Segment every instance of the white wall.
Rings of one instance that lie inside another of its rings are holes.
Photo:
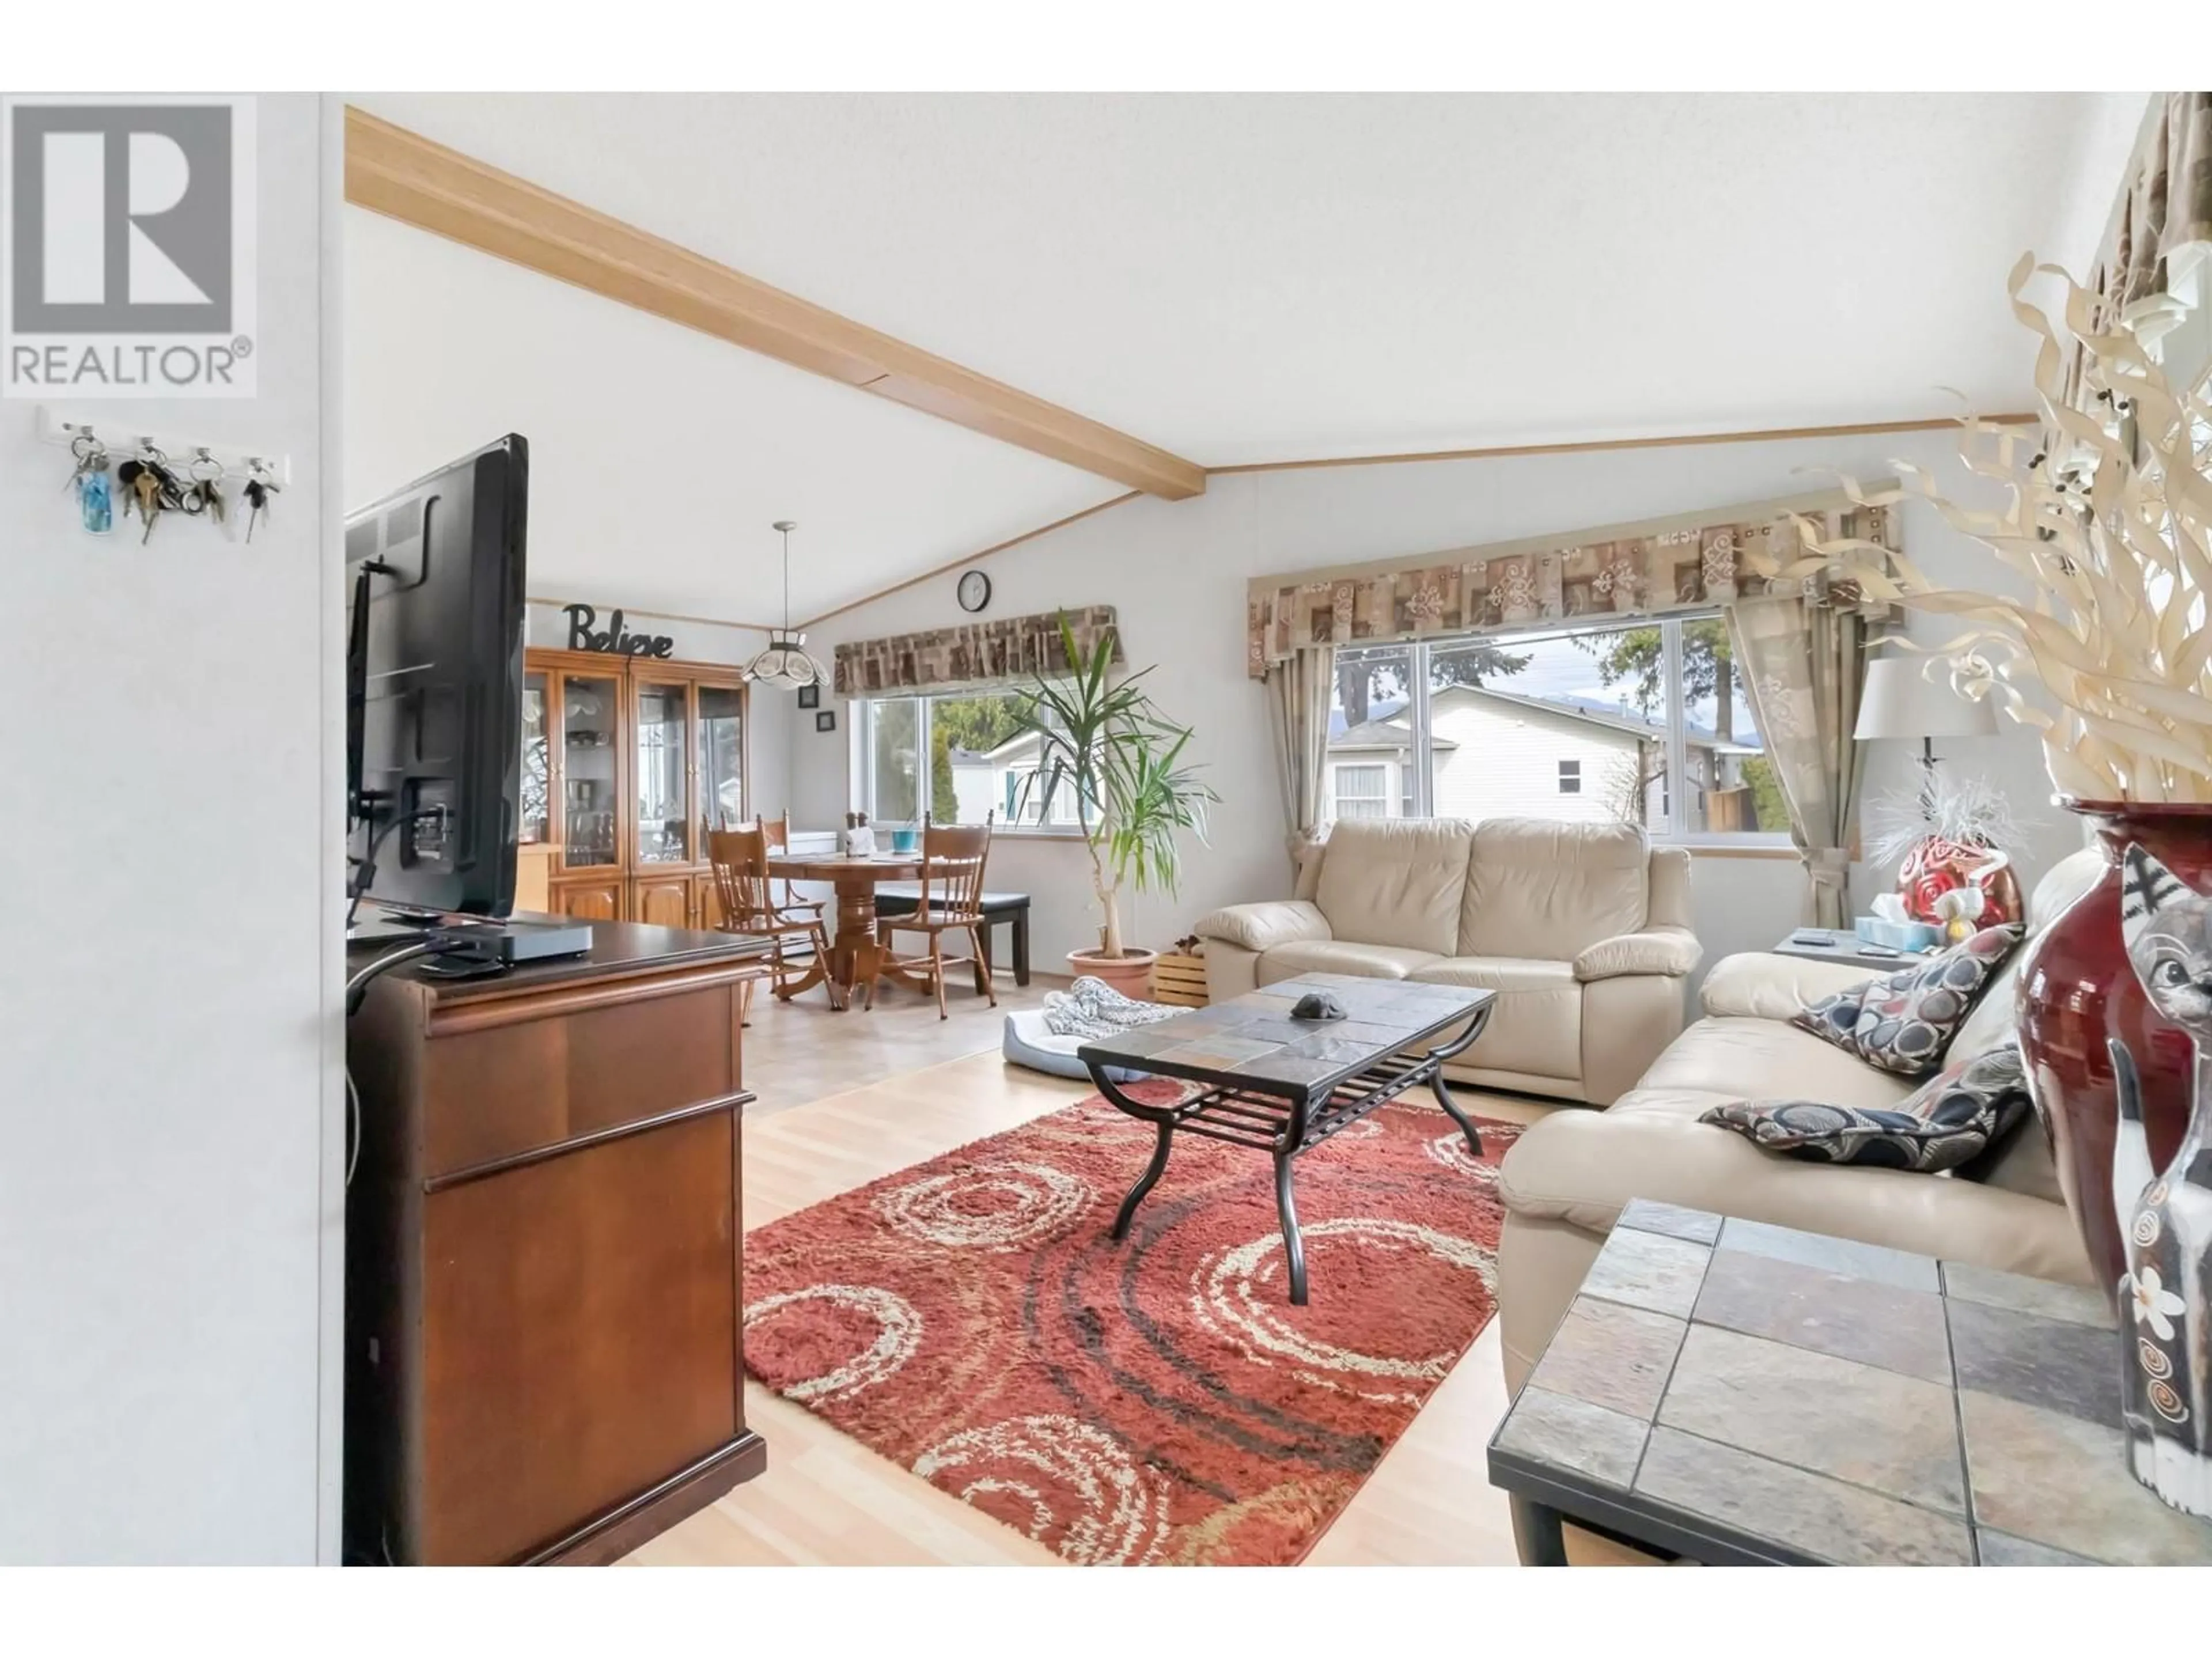
[[[795,692],[754,686],[748,696],[747,763],[750,811],[772,817],[782,816],[788,805],[793,722],[802,719],[812,738],[812,714],[797,711]],[[768,642],[764,631],[745,627],[624,613],[626,632],[671,637],[674,659],[696,662],[740,665],[752,659]],[[533,603],[526,611],[526,641],[531,647],[567,648],[570,621],[560,607]],[[594,627],[602,632],[611,624],[611,607],[599,606]]]
[[[248,546],[181,521],[94,539],[76,529],[64,451],[33,441],[32,403],[0,403],[0,596],[10,636],[0,659],[1,861],[11,871],[0,979],[0,1560],[304,1562],[336,1557],[343,1091],[338,1067],[342,823],[339,550],[325,458],[335,437],[321,336],[338,179],[337,104],[286,94],[258,99],[258,392],[252,400],[84,404],[120,431],[175,434],[290,459],[292,480]]]
[[[1936,432],[1216,476],[1202,497],[1179,504],[1140,498],[978,562],[994,578],[993,616],[1107,603],[1117,606],[1132,665],[1158,665],[1150,684],[1164,711],[1196,728],[1192,751],[1224,799],[1214,813],[1210,846],[1190,848],[1180,896],[1140,902],[1133,937],[1162,945],[1218,904],[1282,894],[1288,881],[1281,811],[1260,687],[1244,676],[1246,578],[1766,500],[1822,486],[1813,468],[1880,477],[1893,455],[1936,467],[1947,485],[1966,489],[1952,434]],[[1097,927],[1080,847],[1006,837],[994,846],[991,885],[1031,891],[1039,965],[1088,940]],[[1770,942],[1797,921],[1803,885],[1794,865],[1772,861],[1700,860],[1698,910],[1725,889],[1708,942],[1710,954]],[[2019,853],[2027,882],[2080,841],[2066,815],[2041,805],[2050,792],[2036,744],[2023,730],[1943,746],[1951,764],[1984,769],[2042,819]],[[881,599],[817,626],[815,643],[826,653],[836,641],[957,623],[953,573]],[[848,745],[801,732],[793,740],[792,801],[799,823],[833,825],[848,806],[851,761]],[[1906,509],[1905,545],[1933,576],[1993,580],[1993,562],[1917,504]],[[1912,745],[1884,744],[1870,760],[1871,793],[1909,785],[1914,770]],[[1942,628],[1915,618],[1915,634],[1941,638]],[[1855,897],[1877,890],[1862,871]]]

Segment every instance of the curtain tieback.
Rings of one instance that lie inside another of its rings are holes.
[[[1833,888],[1840,893],[1847,885],[1850,860],[1848,849],[1831,847],[1803,849],[1801,855],[1809,877],[1816,886]]]

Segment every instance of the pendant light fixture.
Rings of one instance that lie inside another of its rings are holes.
[[[784,587],[783,628],[770,630],[769,646],[744,667],[743,672],[747,680],[763,684],[796,689],[830,684],[831,673],[805,650],[805,634],[793,632],[790,627],[788,537],[797,524],[787,520],[775,522],[771,527],[781,534]]]

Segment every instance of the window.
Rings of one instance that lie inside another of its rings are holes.
[[[1330,786],[1326,817],[1398,817],[1419,816],[1415,738],[1417,658],[1414,647],[1395,646],[1340,650],[1336,656],[1328,744]],[[1390,787],[1393,775],[1401,781],[1397,791]]]
[[[1041,743],[1022,729],[1022,693],[988,693],[879,699],[860,705],[865,759],[862,799],[872,821],[888,827],[919,825],[926,812],[939,823],[981,823],[989,813],[999,825],[1076,830],[1080,823],[1072,792],[1056,791],[1048,816],[1042,815],[1039,790],[1024,787],[1037,769]]]
[[[1333,768],[1333,808],[1330,817],[1339,818],[1354,817],[1384,818],[1392,816],[1389,785],[1389,766],[1378,763],[1338,764]]]
[[[1639,823],[1660,838],[1784,837],[1787,813],[1750,708],[1735,679],[1724,617],[1715,612],[1645,622],[1338,650],[1329,744],[1331,817],[1430,815],[1474,818],[1510,815]],[[1380,794],[1360,768],[1396,768],[1395,789],[1386,775]]]

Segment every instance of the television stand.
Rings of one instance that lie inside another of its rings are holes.
[[[746,996],[769,973],[764,939],[602,922],[586,957],[529,963],[477,981],[435,979],[428,963],[407,963],[374,980],[347,1027],[347,1060],[359,1097],[358,1164],[346,1194],[344,1554],[349,1560],[454,1565],[611,1561],[763,1469],[766,1447],[745,1420],[740,1151],[744,1106],[741,1024]]]

